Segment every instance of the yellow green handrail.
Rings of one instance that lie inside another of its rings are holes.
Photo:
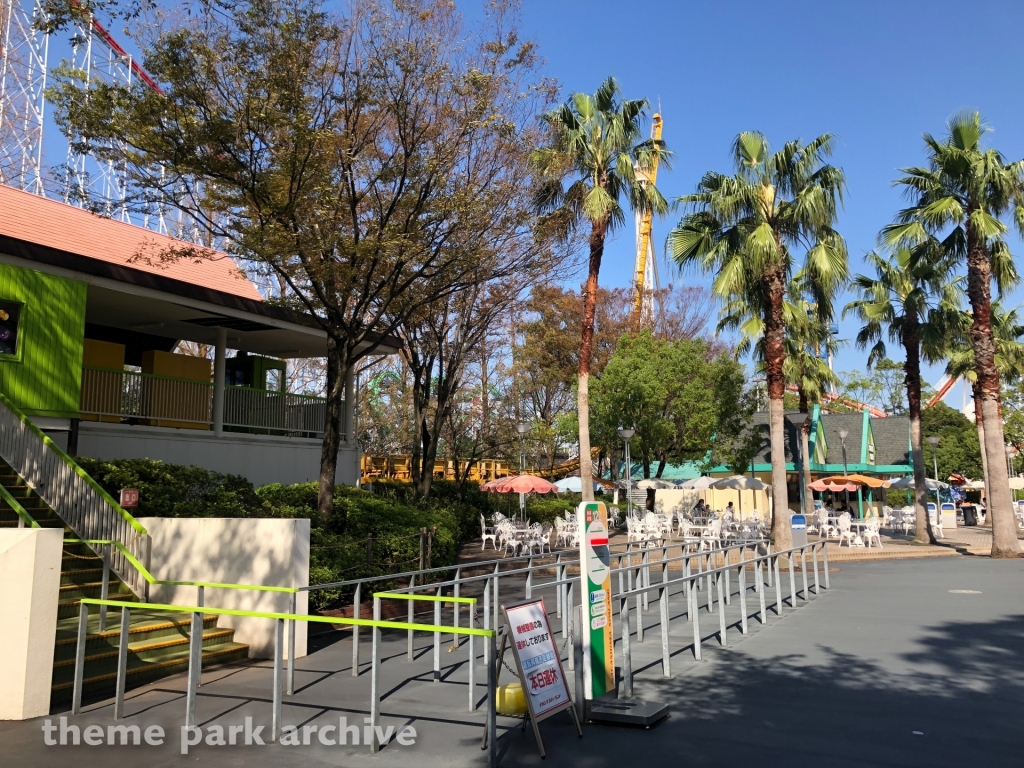
[[[82,479],[95,491],[139,534],[147,534],[146,529],[117,502],[61,448],[47,436],[19,409],[6,397],[0,392],[0,401],[49,447]]]
[[[424,631],[447,634],[452,633],[485,637],[496,637],[496,630],[379,620],[299,614],[250,611],[235,609],[216,608],[207,606],[188,606],[142,603],[91,598],[82,598],[80,604],[126,608],[133,610],[145,610],[198,613],[269,619],[305,621],[317,623],[340,624],[386,629]]]
[[[28,523],[30,528],[39,528],[41,527],[24,509],[21,505],[9,492],[6,488],[0,485],[0,496],[11,508],[19,517]]]

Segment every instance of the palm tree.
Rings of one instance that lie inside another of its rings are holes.
[[[890,260],[871,252],[865,256],[866,262],[874,268],[875,276],[857,275],[852,284],[861,297],[846,305],[843,314],[855,314],[864,324],[857,336],[857,345],[863,349],[870,346],[868,366],[886,358],[885,336],[903,346],[905,354],[904,372],[910,422],[912,463],[914,470],[916,525],[914,544],[935,543],[927,512],[927,493],[921,422],[921,359],[932,362],[941,357],[949,330],[959,317],[962,289],[959,278],[949,280],[951,268],[949,257],[933,243],[926,254],[913,254],[910,249],[898,249]]]
[[[978,112],[961,112],[948,121],[946,137],[941,142],[928,134],[923,135],[929,159],[927,168],[915,167],[901,170],[906,175],[895,183],[904,186],[914,202],[882,234],[889,245],[919,245],[934,236],[941,237],[942,247],[958,262],[967,261],[967,292],[972,308],[970,335],[985,427],[983,451],[986,455],[989,477],[986,492],[993,523],[992,557],[1016,557],[1020,552],[1004,454],[1004,438],[1000,412],[1000,382],[992,324],[991,282],[995,279],[1001,295],[1018,280],[1005,237],[1008,228],[999,218],[1013,209],[1016,227],[1024,233],[1024,161],[1007,163],[995,149],[982,149],[981,140],[989,130]]]
[[[626,220],[620,200],[625,195],[633,212],[667,213],[668,204],[654,185],[647,182],[644,171],[659,163],[668,167],[669,154],[663,140],[643,139],[640,125],[649,103],[645,100],[621,100],[618,84],[612,76],[602,83],[593,96],[576,92],[562,105],[542,116],[551,133],[550,143],[534,152],[533,158],[538,178],[536,201],[544,226],[550,226],[566,238],[583,224],[589,223],[589,269],[583,297],[583,312],[578,370],[578,401],[580,468],[584,500],[593,500],[593,492],[589,427],[589,383],[599,274],[606,237]]]
[[[1024,373],[1024,344],[1020,341],[1024,333],[1024,328],[1016,308],[1005,310],[998,300],[992,303],[992,326],[995,343],[995,362],[1002,381],[1019,379]],[[962,333],[949,336],[945,355],[947,359],[946,374],[954,379],[962,377],[970,383],[975,410],[975,420],[980,446],[985,445],[985,430],[981,396],[975,369],[973,349],[966,334]],[[989,477],[987,455],[982,447],[981,454],[985,485],[989,487]],[[965,313],[958,326],[962,329],[968,329],[971,324],[969,313]],[[986,517],[985,527],[992,527],[992,515]]]
[[[831,153],[835,139],[826,133],[805,145],[798,140],[787,143],[773,154],[765,136],[757,131],[738,134],[733,146],[735,172],[732,176],[712,171],[705,173],[695,193],[677,199],[688,211],[668,236],[667,246],[672,259],[682,268],[696,268],[715,275],[712,291],[724,301],[743,306],[745,315],[759,318],[763,326],[764,361],[769,409],[773,507],[772,539],[778,547],[789,547],[791,540],[789,521],[781,512],[789,509],[784,446],[784,407],[786,343],[785,292],[794,271],[794,249],[806,248],[802,272],[811,297],[826,317],[831,314],[832,298],[848,278],[846,243],[833,227],[846,183],[841,169],[823,162]]]
[[[787,356],[784,367],[787,383],[797,388],[799,412],[806,415],[801,425],[801,466],[803,511],[809,518],[814,512],[813,498],[808,487],[811,483],[810,460],[810,442],[811,420],[809,413],[809,405],[820,403],[826,391],[838,385],[840,380],[828,365],[828,358],[836,352],[840,344],[832,333],[831,318],[823,315],[818,307],[798,292],[790,291],[793,298],[787,304],[793,305],[792,318],[787,317]]]
[[[817,305],[806,298],[801,275],[797,274],[789,284],[784,309],[784,318],[786,325],[786,355],[784,370],[787,385],[796,388],[799,400],[799,412],[809,414],[810,405],[820,403],[825,392],[839,383],[839,379],[828,365],[827,357],[835,353],[841,344],[832,333],[831,318],[824,317]],[[739,330],[743,337],[736,348],[737,355],[747,354],[753,348],[759,371],[764,373],[764,324],[760,317],[744,315],[750,308],[740,300],[734,300],[725,305],[717,330],[730,328]],[[801,425],[801,470],[803,490],[803,512],[810,517],[814,511],[812,497],[806,489],[811,483],[809,447],[811,421],[808,414]]]

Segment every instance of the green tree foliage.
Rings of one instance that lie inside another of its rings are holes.
[[[978,435],[975,425],[958,411],[941,402],[923,411],[921,418],[922,433],[925,439],[923,447],[925,471],[928,478],[933,476],[933,455],[937,457],[940,479],[945,480],[952,473],[958,473],[970,478],[982,478],[983,473]],[[935,452],[926,439],[931,436],[938,436],[941,440]],[[1005,464],[1005,455],[1002,460]]]
[[[591,406],[595,438],[607,445],[618,442],[617,429],[624,426],[635,426],[636,434],[632,441],[633,456],[643,463],[645,476],[650,476],[653,464],[658,461],[655,475],[660,477],[668,463],[703,462],[708,458],[709,446],[717,442],[732,442],[740,426],[733,419],[743,395],[745,380],[741,366],[725,354],[714,355],[708,343],[700,340],[664,340],[645,330],[635,336],[623,335],[600,377],[593,382]]]

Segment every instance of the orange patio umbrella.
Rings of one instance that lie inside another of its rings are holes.
[[[889,481],[860,474],[853,474],[849,475],[839,475],[823,478],[817,482],[837,484],[851,484],[858,486],[873,488],[887,488],[891,485]]]

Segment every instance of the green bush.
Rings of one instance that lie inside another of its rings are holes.
[[[435,492],[429,500],[418,500],[409,484],[378,483],[373,492],[344,486],[335,488],[334,514],[325,520],[318,514],[316,482],[291,485],[272,484],[256,488],[244,477],[216,473],[199,467],[175,465],[144,459],[106,461],[78,458],[79,465],[115,498],[122,487],[139,488],[140,494],[138,517],[250,517],[309,518],[311,522],[310,584],[328,583],[413,570],[419,565],[421,529],[432,530],[431,563],[434,567],[454,564],[462,542],[479,535],[479,514],[491,514],[490,497],[474,486],[460,493],[455,483],[435,483]],[[311,609],[321,610],[345,603],[352,595],[347,589],[316,590],[310,594]]]

